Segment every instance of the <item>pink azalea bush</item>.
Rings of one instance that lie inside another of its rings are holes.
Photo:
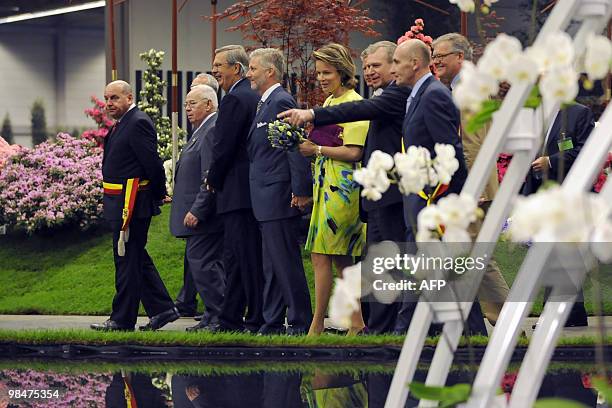
[[[398,38],[397,43],[398,45],[410,39],[418,39],[425,43],[432,49],[433,40],[431,36],[426,35],[423,33],[425,25],[423,19],[420,18],[415,20],[414,25],[402,36]]]
[[[73,137],[64,133],[59,133],[55,142],[48,141],[39,145],[32,149],[24,149],[15,155],[11,159],[0,172],[0,224],[5,223],[18,230],[23,230],[30,234],[39,231],[70,225],[77,225],[82,231],[100,223],[102,212],[102,198],[103,194],[101,170],[102,150],[90,140]]]
[[[81,137],[87,139],[92,140],[100,147],[102,147],[104,139],[115,122],[110,118],[105,110],[105,102],[92,95],[91,100],[93,107],[85,109],[85,114],[96,122],[98,128],[86,130],[82,133]]]
[[[8,144],[5,139],[0,136],[0,171],[4,166],[10,157],[16,154],[21,150],[21,146],[16,144],[12,145]]]
[[[31,370],[5,370],[0,372],[0,381],[12,389],[29,390],[59,390],[59,398],[35,399],[25,399],[19,400],[19,407],[30,408],[49,408],[72,407],[92,408],[105,406],[105,400],[106,390],[112,380],[112,374],[65,374],[49,372],[42,372]]]

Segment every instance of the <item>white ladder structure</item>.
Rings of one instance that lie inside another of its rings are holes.
[[[494,116],[492,126],[472,168],[462,192],[479,199],[499,153],[503,151],[514,153],[512,161],[488,212],[470,256],[476,258],[493,252],[504,222],[541,143],[541,131],[508,134],[519,116],[526,113],[520,111],[534,84],[512,85],[499,111]],[[428,302],[422,298],[417,306],[399,358],[386,402],[385,408],[404,408],[409,391],[408,385],[413,379],[429,327],[434,322],[443,324],[443,332],[427,374],[426,384],[432,386],[444,386],[463,330],[464,321],[473,303],[464,301],[458,303]],[[483,408],[507,405],[495,396],[521,332],[521,323],[531,310],[532,302],[506,302],[494,329],[474,383],[470,400],[464,406]],[[531,407],[540,387],[558,338],[576,297],[574,294],[560,302],[547,302],[517,379],[509,407]],[[537,44],[550,33],[567,30],[573,18],[580,26],[573,40],[578,55],[585,49],[588,35],[601,33],[612,13],[612,0],[559,0],[536,39]],[[588,191],[612,144],[612,108],[610,104],[601,118],[599,126],[593,131],[563,183],[563,188],[570,192]],[[509,295],[509,299],[532,299],[541,287],[549,265],[554,245],[535,244],[528,252]],[[573,265],[575,284],[580,290],[588,265]],[[559,106],[544,106],[545,130],[553,119]],[[474,283],[469,299],[474,299],[482,276],[473,275]],[[607,182],[602,193],[612,201],[612,182]],[[438,402],[421,400],[419,407],[436,407]],[[553,288],[553,296],[558,292]]]

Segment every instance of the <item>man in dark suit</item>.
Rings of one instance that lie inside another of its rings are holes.
[[[536,193],[545,179],[562,183],[591,132],[594,126],[594,116],[589,108],[580,104],[575,104],[558,111],[552,125],[548,130],[539,155],[533,162],[522,188],[521,193],[525,195]],[[570,327],[581,327],[589,325],[583,299],[583,292],[580,291],[578,298],[571,311],[565,326]],[[549,295],[549,290],[545,290],[545,300]]]
[[[406,103],[406,114],[403,125],[403,143],[406,149],[410,146],[420,146],[428,149],[432,158],[436,156],[434,148],[436,143],[453,145],[455,152],[455,156],[459,163],[459,167],[453,176],[445,193],[435,198],[436,200],[450,193],[460,193],[467,176],[467,169],[464,157],[462,144],[459,136],[460,122],[459,112],[454,103],[449,89],[431,74],[430,67],[432,60],[430,48],[420,40],[412,39],[406,41],[399,45],[394,53],[392,71],[396,78],[396,85],[413,88]],[[426,200],[415,194],[411,194],[404,198],[404,214],[408,229],[407,242],[415,242],[414,234],[417,230],[417,215],[427,204]],[[478,302],[474,302],[472,309],[468,317],[468,329],[471,333],[487,335],[481,310]],[[425,189],[428,195],[434,192],[430,189]]]
[[[212,147],[212,135],[215,127],[217,104],[217,96],[213,89],[205,84],[193,87],[186,97],[185,107],[188,119],[195,130],[189,142],[183,149],[179,160],[176,165],[170,224],[171,233],[175,236],[187,238],[184,259],[184,275],[191,278],[204,303],[206,309],[203,317],[197,325],[187,329],[188,331],[201,329],[212,323],[217,324],[223,298],[224,284],[223,266],[221,261],[223,250],[223,228],[221,219],[216,216],[216,199],[215,194],[207,190],[202,181],[205,177],[209,167]]]
[[[373,98],[312,110],[292,110],[284,112],[278,116],[296,125],[300,125],[306,122],[312,122],[317,126],[361,120],[371,120],[361,165],[366,166],[370,157],[374,151],[379,150],[392,155],[401,151],[402,125],[405,113],[405,104],[410,92],[410,88],[400,88],[394,82],[390,70],[396,45],[388,41],[382,41],[370,45],[362,54],[362,60],[364,64],[364,72],[374,89]],[[387,240],[403,242],[407,234],[403,218],[403,210],[402,197],[396,185],[391,185],[379,201],[373,201],[362,198],[360,202],[360,212],[362,221],[367,222],[367,246]],[[370,313],[367,324],[369,331],[376,333],[390,332],[394,330],[400,303],[382,304],[373,297],[370,301]]]
[[[260,334],[281,333],[284,327],[286,309],[289,335],[306,333],[311,324],[312,314],[309,292],[304,272],[298,239],[299,233],[300,210],[304,210],[312,200],[312,183],[310,162],[297,151],[288,152],[272,147],[267,136],[268,124],[275,121],[278,113],[294,107],[296,102],[282,87],[280,83],[284,69],[284,56],[278,49],[264,48],[251,52],[247,77],[251,83],[251,87],[261,95],[255,118],[249,132],[247,143],[250,165],[250,188],[253,211],[262,232],[264,268],[264,325],[259,329]]]
[[[139,328],[143,330],[155,330],[180,317],[154,265],[145,248],[151,217],[160,213],[159,204],[166,194],[164,170],[157,151],[157,139],[154,127],[149,117],[135,106],[130,85],[123,81],[114,81],[107,85],[104,95],[108,114],[117,121],[105,140],[102,172],[104,183],[104,216],[109,222],[113,232],[113,244],[116,293],[114,297],[110,319],[103,323],[90,325],[94,330],[133,330],[137,319],[139,305],[141,301],[150,319],[148,324]]]
[[[224,225],[224,253],[223,262],[226,275],[226,287],[219,325],[208,327],[212,330],[247,330],[256,333],[263,324],[262,304],[263,294],[263,281],[261,236],[257,222],[254,217],[252,208],[249,183],[249,159],[246,147],[249,130],[254,118],[259,97],[251,88],[248,80],[244,78],[248,65],[248,56],[242,46],[232,45],[216,50],[212,71],[219,84],[226,93],[220,104],[214,133],[212,162],[206,181],[208,188],[218,192],[217,213],[222,216]]]

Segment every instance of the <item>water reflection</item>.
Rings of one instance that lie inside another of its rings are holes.
[[[62,407],[156,408],[161,407],[191,408],[196,407],[225,408],[383,408],[391,380],[393,365],[374,365],[365,363],[359,368],[352,367],[344,369],[340,364],[325,365],[303,364],[287,367],[282,363],[270,363],[265,366],[246,367],[242,364],[209,366],[196,364],[186,368],[178,363],[174,366],[154,366],[109,365],[60,363],[56,366],[37,363],[8,361],[0,364],[0,404],[0,408],[15,407],[47,408]],[[590,388],[590,373],[596,372],[593,367],[563,365],[547,374],[539,397],[559,397],[581,402],[590,407],[596,407],[597,396]],[[8,391],[18,389],[59,390],[59,398],[33,398],[7,399]],[[449,376],[448,385],[472,382],[474,372],[458,366]],[[510,371],[499,386],[506,393],[511,392],[516,376]],[[405,407],[415,407],[419,402],[410,398]],[[417,380],[424,381],[425,371],[418,371]],[[37,370],[27,369],[28,366],[38,366]]]

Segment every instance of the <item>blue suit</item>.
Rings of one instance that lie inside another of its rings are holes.
[[[219,321],[223,329],[257,331],[263,323],[262,309],[263,285],[261,233],[252,211],[249,183],[249,160],[246,148],[249,130],[254,118],[259,97],[250,87],[249,81],[243,78],[238,81],[223,98],[220,103],[213,139],[212,163],[207,176],[207,183],[218,192],[217,213],[222,215],[224,226],[224,252],[223,261],[226,277],[226,288]]]
[[[287,316],[290,330],[295,332],[308,331],[312,318],[310,297],[302,263],[298,234],[300,211],[290,205],[292,196],[312,196],[312,184],[310,162],[297,151],[287,152],[272,147],[267,137],[268,123],[274,122],[278,113],[295,107],[295,100],[280,86],[272,91],[257,113],[250,129],[247,141],[247,148],[250,164],[249,168],[251,200],[255,217],[259,223],[262,234],[265,284],[264,291],[264,316],[265,324],[262,328],[263,332],[280,331],[284,323],[285,309],[288,309]]]
[[[460,114],[452,99],[450,90],[432,76],[424,81],[409,105],[403,124],[403,141],[406,149],[410,146],[420,146],[428,149],[432,158],[436,156],[434,148],[436,143],[453,145],[455,152],[455,156],[459,163],[459,168],[452,177],[447,191],[442,196],[452,193],[460,193],[467,176],[467,169],[460,137]],[[414,193],[404,198],[404,213],[408,231],[407,242],[415,242],[414,234],[417,229],[417,214],[426,206],[426,201]],[[487,335],[479,303],[475,301],[468,317],[468,331],[477,334]],[[399,332],[407,329],[409,322],[399,319],[396,328]],[[432,193],[432,188],[426,188],[426,193]],[[406,299],[406,303],[410,300]]]
[[[460,123],[460,114],[453,101],[449,89],[432,76],[427,79],[421,86],[411,102],[403,123],[403,140],[406,150],[410,146],[419,146],[427,148],[430,152],[432,157],[435,157],[434,145],[437,143],[454,145],[456,158],[459,162],[459,167],[453,176],[446,194],[451,193],[460,193],[467,176],[467,167],[465,162],[461,140],[459,135]],[[426,206],[426,201],[414,193],[404,198],[404,213],[408,231],[408,242],[414,242],[413,231],[416,231],[416,221],[418,213]]]
[[[176,165],[174,191],[170,219],[170,231],[175,237],[186,237],[184,261],[184,287],[195,286],[206,307],[203,319],[205,324],[217,321],[223,301],[224,275],[222,262],[223,244],[223,226],[221,218],[216,215],[216,195],[208,190],[202,182],[208,171],[212,154],[212,140],[217,114],[213,112],[200,128],[196,130],[183,150]],[[184,225],[184,218],[189,211],[199,220],[196,228],[189,228]]]

